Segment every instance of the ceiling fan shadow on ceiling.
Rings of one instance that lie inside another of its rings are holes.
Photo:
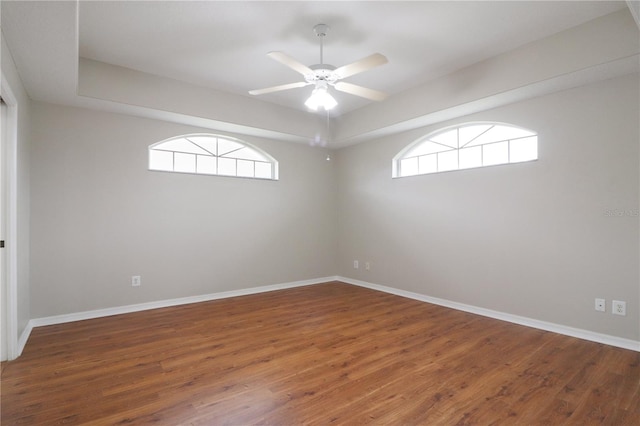
[[[340,80],[363,72],[387,63],[387,58],[378,52],[350,64],[337,68],[332,65],[323,63],[323,39],[326,35],[329,28],[327,24],[318,24],[312,29],[320,39],[320,63],[315,65],[307,66],[283,52],[275,51],[270,52],[266,55],[303,75],[305,81],[280,85],[262,89],[250,90],[249,95],[260,95],[314,85],[312,93],[305,103],[308,108],[314,111],[319,109],[330,110],[336,106],[337,102],[329,92],[329,87],[333,87],[335,90],[375,101],[382,101],[388,96],[386,93],[346,82]]]

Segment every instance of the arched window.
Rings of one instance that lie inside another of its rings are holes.
[[[441,129],[417,140],[404,149],[393,159],[392,172],[392,177],[401,177],[488,166],[537,160],[538,156],[537,143],[537,134],[532,131],[502,123],[469,123],[463,125]]]
[[[168,139],[149,146],[149,169],[152,170],[199,174],[229,176],[278,180],[278,162],[265,152],[242,141],[230,137],[207,134],[189,134]]]

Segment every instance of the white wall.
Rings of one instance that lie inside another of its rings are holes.
[[[17,253],[17,267],[16,274],[17,286],[16,290],[17,304],[17,332],[19,336],[23,333],[31,317],[30,310],[30,230],[29,226],[30,212],[30,100],[23,86],[14,64],[10,51],[2,37],[1,58],[2,75],[6,80],[17,102],[18,115],[16,165],[16,178],[17,216],[16,220],[17,230],[17,239],[15,246]]]
[[[388,135],[390,130],[407,130],[514,102],[580,85],[593,78],[604,79],[605,74],[611,77],[627,74],[630,67],[638,71],[638,54],[640,50],[640,34],[632,16],[627,9],[612,13],[469,66],[435,79],[423,85],[393,96],[381,103],[375,103],[350,113],[347,120],[341,120],[336,137],[358,142],[366,134]]]
[[[340,275],[351,278],[479,307],[635,340],[640,338],[638,211],[639,76],[635,74],[498,108],[414,131],[387,137],[341,150],[338,155]],[[397,179],[391,179],[391,160],[402,148],[422,135],[448,125],[481,120],[506,122],[539,132],[539,160],[535,162]],[[626,300],[627,317],[611,315],[611,299]],[[595,297],[608,299],[607,314],[594,311]],[[353,270],[353,259],[371,262],[371,270]]]
[[[272,181],[147,171],[147,146],[153,143],[177,135],[205,130],[164,122],[115,114],[33,102],[32,201],[32,314],[34,318],[282,283],[334,275],[337,267],[336,200],[333,163],[325,160],[326,152],[305,145],[246,137],[239,137],[263,149],[279,161],[280,181]],[[142,286],[134,289],[130,284],[131,275],[142,275]]]

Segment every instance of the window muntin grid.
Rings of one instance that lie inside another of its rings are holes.
[[[184,135],[162,141],[149,146],[149,170],[238,177],[278,180],[278,162],[265,152],[242,141],[224,136],[201,134],[193,134],[191,135]]]
[[[402,177],[490,166],[495,165],[516,163],[537,160],[538,156],[537,143],[537,134],[529,130],[502,123],[470,123],[455,127],[443,129],[430,134],[408,146],[393,159],[392,177]]]

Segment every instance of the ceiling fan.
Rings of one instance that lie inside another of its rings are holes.
[[[376,101],[381,101],[388,97],[386,93],[346,82],[338,81],[389,62],[384,55],[377,53],[373,54],[350,64],[339,67],[323,63],[323,39],[326,35],[329,28],[327,24],[319,24],[313,27],[315,34],[320,38],[320,63],[315,65],[307,66],[286,54],[278,51],[268,52],[268,56],[303,75],[305,81],[248,91],[252,95],[260,95],[313,85],[315,89],[305,103],[308,108],[315,110],[322,108],[329,110],[338,104],[330,94],[328,90],[330,86],[339,91]]]

